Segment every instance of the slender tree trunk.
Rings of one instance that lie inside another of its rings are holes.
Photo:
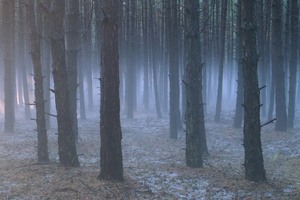
[[[102,61],[101,68],[101,88],[100,125],[101,147],[100,151],[101,161],[100,163],[101,167],[99,178],[110,180],[123,180],[123,171],[122,148],[121,144],[122,136],[120,121],[120,110],[119,87],[119,64],[118,41],[118,20],[119,12],[118,14],[119,0],[101,0],[101,7],[103,10],[102,31],[101,60]]]
[[[179,76],[178,43],[178,29],[177,4],[177,0],[170,0],[169,5],[167,5],[169,12],[171,12],[168,17],[168,22],[171,29],[169,37],[169,70],[170,92],[169,101],[170,107],[170,138],[175,139],[179,138],[178,137],[178,127],[181,122],[180,118],[179,105]]]
[[[156,51],[157,49],[157,45],[155,44],[156,38],[156,34],[154,31],[154,18],[153,13],[154,15],[153,8],[153,3],[151,2],[149,2],[149,12],[151,13],[149,19],[150,20],[149,25],[149,29],[151,41],[151,56],[152,60],[153,78],[153,82],[155,99],[155,103],[157,116],[158,118],[162,118],[162,114],[161,112],[159,94],[158,90],[157,69],[157,60],[158,60],[156,55],[157,55]]]
[[[257,41],[259,60],[259,67],[258,65],[259,73],[259,84],[261,87],[266,86],[266,76],[267,70],[266,72],[267,66],[264,65],[264,56],[265,56],[264,52],[265,46],[264,48],[265,43],[264,32],[264,17],[263,0],[259,0],[261,1],[257,1],[256,7],[257,6],[256,16],[258,28],[257,31]],[[266,90],[265,88],[260,91],[260,96],[262,104],[261,113],[264,118],[266,115]]]
[[[43,67],[42,72],[44,76],[44,82],[43,80],[44,86],[43,85],[44,90],[45,108],[46,115],[45,116],[46,124],[46,128],[49,129],[51,128],[51,121],[49,113],[51,113],[51,94],[50,90],[51,78],[51,44],[50,46],[48,40],[41,40],[42,67]],[[42,22],[41,26],[42,32],[44,36],[48,36],[50,33],[51,27],[49,27],[50,20],[48,15],[46,14],[47,15],[42,15]],[[44,6],[49,9],[50,5],[50,1],[44,1]]]
[[[149,72],[148,74],[149,68],[149,62],[148,43],[148,1],[144,1],[146,2],[143,5],[143,21],[142,25],[143,35],[143,48],[144,74],[144,86],[143,95],[143,99],[145,110],[148,110],[149,108]]]
[[[53,67],[52,72],[53,74],[55,99],[57,114],[58,136],[58,148],[59,158],[61,165],[71,167],[75,167],[79,166],[79,162],[77,153],[76,148],[75,140],[75,136],[73,133],[73,124],[71,112],[70,100],[68,86],[68,78],[66,62],[65,57],[64,20],[65,10],[65,0],[53,0],[53,2],[50,14],[52,29],[51,39],[52,55]]]
[[[272,14],[273,18],[272,23],[272,40],[273,38],[272,45],[272,50],[273,48],[272,55],[272,63],[273,67],[275,70],[275,89],[276,115],[277,121],[276,119],[275,128],[278,131],[286,131],[287,129],[287,115],[286,110],[285,93],[283,63],[283,55],[282,50],[283,46],[282,41],[282,1],[280,0],[273,0],[272,9]]]
[[[5,116],[4,131],[7,132],[14,132],[15,116],[15,80],[13,56],[14,54],[13,50],[14,40],[14,24],[15,0],[2,0],[2,20],[4,29],[3,30],[2,38],[4,50],[4,80],[5,100],[5,104],[4,108],[5,112]]]
[[[265,16],[264,33],[264,42],[265,40],[264,49],[264,53],[263,59],[264,57],[263,65],[265,69],[266,86],[265,90],[266,100],[265,102],[270,104],[266,105],[268,104],[265,105],[266,112],[268,119],[272,120],[272,115],[273,109],[271,106],[271,102],[273,107],[274,103],[274,89],[273,85],[272,80],[271,80],[273,76],[271,71],[272,71],[270,63],[271,59],[271,55],[270,51],[271,47],[271,35],[270,37],[271,29],[271,0],[265,0],[264,2],[265,8],[264,12]],[[267,94],[271,94],[272,86],[273,88],[273,95],[271,100],[271,97]],[[268,110],[267,108],[272,108],[272,110]],[[268,97],[271,101],[267,101]]]
[[[84,70],[86,77],[87,89],[88,105],[88,109],[89,111],[93,111],[94,107],[93,92],[93,79],[92,60],[92,30],[91,26],[92,22],[92,13],[93,15],[92,8],[92,1],[90,0],[85,0],[87,1],[83,1],[84,19],[83,18],[84,24],[83,23],[84,29],[84,61]]]
[[[29,103],[29,92],[27,78],[27,66],[25,54],[26,43],[25,31],[26,27],[26,23],[25,19],[26,19],[25,15],[26,15],[24,7],[20,6],[19,7],[19,39],[19,43],[18,41],[19,46],[18,50],[19,56],[19,61],[20,77],[19,82],[21,85],[22,90],[23,88],[24,105],[24,109],[25,119],[30,119],[31,117],[30,107]],[[21,98],[22,100],[22,95]]]
[[[290,69],[289,86],[289,94],[288,115],[288,127],[290,128],[294,128],[295,111],[296,91],[297,70],[297,61],[298,41],[298,29],[299,11],[299,7],[298,0],[291,0],[291,39],[290,43],[291,45],[289,69]]]
[[[132,119],[134,114],[134,101],[135,93],[134,95],[135,89],[135,60],[134,56],[135,52],[134,46],[135,36],[135,29],[134,31],[135,26],[134,23],[135,23],[133,15],[135,15],[135,1],[131,0],[127,0],[126,13],[127,37],[127,43],[128,47],[126,65],[126,77],[125,98],[127,117],[128,119]]]
[[[222,101],[223,82],[223,73],[224,65],[225,47],[225,39],[226,27],[227,9],[227,0],[223,0],[222,3],[221,23],[220,42],[220,61],[218,77],[218,85],[217,96],[216,111],[215,116],[214,118],[215,122],[220,122],[221,115]]]
[[[260,108],[260,102],[257,71],[258,63],[258,59],[256,43],[256,34],[255,5],[255,1],[242,0],[242,17],[243,21],[242,26],[243,54],[243,64],[244,86],[244,136],[245,162],[244,164],[245,168],[245,175],[247,180],[259,182],[262,181],[266,181],[266,176],[263,161],[261,142]]]
[[[243,88],[244,81],[243,78],[243,74],[242,55],[242,46],[241,27],[241,0],[238,0],[238,2],[237,7],[238,5],[237,11],[238,9],[237,18],[237,32],[237,40],[236,44],[237,54],[236,52],[237,58],[238,73],[237,88],[237,92],[236,103],[234,120],[233,127],[236,128],[240,128],[242,124],[243,116],[243,106],[242,108],[243,102],[243,98],[244,100],[243,93],[244,93]]]
[[[41,60],[41,51],[40,38],[38,30],[38,25],[35,20],[38,14],[37,9],[34,1],[29,1],[27,5],[27,16],[29,32],[31,53],[32,60],[34,72],[35,97],[36,113],[36,120],[38,136],[38,161],[43,163],[44,162],[49,162],[48,147],[48,143],[46,126],[45,115],[45,103],[44,99],[43,78]]]

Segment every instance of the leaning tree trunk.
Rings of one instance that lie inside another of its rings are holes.
[[[101,8],[103,9],[102,30],[101,61],[101,85],[100,126],[101,145],[100,152],[100,162],[101,170],[98,178],[110,180],[123,180],[123,164],[121,140],[122,140],[122,134],[120,122],[120,110],[119,87],[119,64],[118,41],[118,16],[119,0],[101,0]]]
[[[12,47],[14,42],[14,33],[13,29],[14,21],[14,14],[15,0],[2,0],[2,19],[4,30],[3,28],[2,36],[4,55],[4,81],[5,99],[5,103],[4,110],[5,108],[5,113],[4,132],[14,132],[15,114],[15,91],[14,84],[15,86],[14,80],[15,82],[13,55]]]
[[[256,41],[256,34],[255,5],[255,1],[243,0],[241,1],[242,5],[242,17],[243,21],[242,26],[243,54],[243,64],[244,86],[244,138],[245,160],[244,162],[246,179],[257,182],[266,180],[266,176],[263,161],[261,142],[260,108],[260,101],[257,70],[258,66],[258,59]]]
[[[43,78],[41,60],[40,37],[38,31],[38,26],[35,19],[38,14],[35,10],[34,5],[35,1],[29,1],[27,5],[27,16],[29,32],[30,40],[31,54],[33,66],[34,74],[35,96],[36,114],[36,118],[38,137],[38,162],[49,162],[48,148],[47,131],[46,129],[45,110],[44,92],[43,85]]]
[[[72,127],[73,127],[70,102],[69,100],[68,79],[67,69],[65,57],[65,49],[64,28],[65,0],[53,0],[53,2],[50,14],[52,26],[51,45],[52,51],[53,69],[53,78],[55,87],[54,91],[55,95],[55,99],[57,114],[58,136],[58,148],[59,158],[61,165],[66,166],[75,167],[79,166],[79,162],[76,149],[75,138]]]
[[[275,70],[275,91],[276,113],[276,118],[277,118],[275,126],[275,130],[280,131],[287,131],[287,115],[286,110],[285,89],[284,82],[283,59],[283,55],[282,50],[283,46],[282,41],[282,0],[273,0],[272,7],[272,14],[273,18],[272,23],[272,51],[272,66]]]
[[[292,0],[291,5],[291,40],[290,45],[291,43],[290,60],[290,69],[289,90],[289,95],[288,116],[288,127],[290,128],[294,128],[295,111],[296,91],[297,70],[297,64],[298,36],[298,23],[299,15],[298,0]]]

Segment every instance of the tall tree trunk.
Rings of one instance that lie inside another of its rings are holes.
[[[18,87],[22,88],[23,93],[19,94],[19,99],[21,99],[21,101],[23,101],[23,97],[25,102],[19,102],[24,104],[24,109],[25,119],[30,119],[31,117],[29,101],[29,95],[27,77],[27,66],[25,54],[26,44],[26,36],[25,38],[26,32],[26,17],[25,8],[21,6],[19,6],[19,23],[18,27],[19,27],[18,37],[19,43],[18,41],[19,46],[18,48],[19,60],[18,58],[19,64],[18,62],[19,68],[19,78],[18,83],[21,85]]]
[[[265,67],[266,73],[265,71],[266,77],[266,102],[268,102],[267,99],[270,98],[269,105],[265,105],[267,112],[267,108],[270,108],[267,113],[266,113],[269,120],[273,119],[272,118],[272,116],[274,101],[274,89],[273,85],[272,80],[271,80],[273,76],[271,70],[271,63],[270,65],[271,59],[271,55],[270,51],[271,47],[271,35],[270,37],[271,29],[271,1],[273,0],[266,0],[264,1],[265,13],[265,22],[264,27],[265,25],[264,38],[265,43],[264,46],[264,53],[263,59],[264,57],[263,66]],[[273,95],[271,95],[272,91],[271,91],[273,86]]]
[[[135,80],[136,72],[136,68],[135,63],[136,65],[135,56],[135,39],[136,41],[135,34],[135,26],[136,4],[134,0],[127,0],[128,3],[126,7],[127,23],[127,34],[128,54],[126,66],[126,90],[127,90],[125,94],[127,97],[126,96],[127,114],[127,118],[132,119],[133,117],[134,110],[135,96],[135,89],[136,85]]]
[[[52,72],[53,74],[55,99],[57,114],[58,136],[58,148],[59,158],[61,165],[71,167],[75,167],[79,166],[79,162],[77,153],[76,148],[75,140],[75,136],[73,133],[73,124],[71,112],[70,100],[68,86],[68,78],[66,62],[65,57],[64,20],[65,12],[65,0],[53,0],[52,8],[50,13],[52,33],[51,37],[52,57],[53,67]]]
[[[118,41],[118,22],[119,0],[101,0],[101,8],[103,9],[102,32],[101,59],[102,63],[101,66],[101,95],[100,116],[101,114],[100,123],[101,147],[100,151],[101,161],[100,163],[101,167],[99,178],[111,180],[123,180],[123,171],[122,148],[121,144],[122,136],[120,121],[120,110],[119,87],[119,64]]]
[[[168,22],[170,27],[169,44],[168,43],[169,49],[169,70],[170,92],[169,101],[170,107],[170,138],[175,139],[179,138],[178,137],[178,132],[177,132],[179,124],[181,124],[179,108],[179,71],[178,48],[178,13],[177,15],[178,9],[177,0],[170,0],[170,1],[167,6],[169,10],[170,14],[168,14]]]
[[[186,162],[187,166],[192,167],[202,167],[202,155],[204,147],[203,142],[205,134],[204,119],[203,105],[202,98],[202,69],[203,65],[201,62],[201,56],[199,55],[200,49],[199,14],[199,0],[185,0],[185,16],[186,38],[187,57],[186,74],[186,102],[187,100],[186,109]]]
[[[243,116],[243,106],[242,108],[243,102],[243,92],[244,94],[243,87],[244,82],[243,78],[243,74],[242,55],[242,45],[241,26],[241,0],[238,0],[237,9],[238,10],[237,14],[237,18],[236,33],[237,33],[236,44],[237,54],[236,52],[237,60],[238,71],[237,90],[236,103],[234,120],[233,127],[236,128],[240,128],[242,124]]]
[[[266,75],[268,67],[264,65],[264,56],[265,56],[264,52],[265,46],[264,29],[265,31],[264,24],[264,13],[263,0],[259,0],[261,1],[257,1],[256,7],[257,6],[256,16],[258,28],[257,31],[257,42],[259,59],[259,67],[258,65],[259,73],[259,85],[262,87],[266,86]],[[260,91],[260,96],[262,104],[261,113],[264,118],[266,115],[266,88],[264,88],[264,89]]]
[[[288,115],[288,127],[290,128],[294,128],[295,108],[296,94],[296,90],[297,70],[297,61],[298,41],[298,27],[299,13],[299,9],[298,0],[291,0],[291,38],[290,45],[291,43],[290,52],[290,61],[289,65],[290,69],[289,84],[289,94]]]
[[[19,66],[20,72],[19,70],[20,76],[19,82],[21,85],[21,87],[23,91],[23,96],[20,98],[24,97],[24,109],[25,119],[30,119],[31,117],[30,107],[29,103],[29,93],[27,77],[27,66],[25,53],[26,43],[25,31],[26,27],[26,19],[25,15],[26,15],[24,7],[20,6],[19,7],[19,30],[18,34],[19,34],[18,38],[19,42],[18,41],[19,47],[18,46],[19,62]]]
[[[5,101],[5,105],[4,107],[5,111],[5,115],[4,132],[14,132],[15,116],[15,87],[14,60],[14,47],[13,49],[14,41],[14,34],[15,4],[15,0],[2,0],[2,20],[4,29],[3,30],[2,38],[4,50],[4,75],[5,73],[4,79]]]
[[[149,61],[148,42],[148,1],[145,1],[143,5],[142,3],[143,8],[142,12],[143,18],[142,17],[143,43],[143,55],[144,73],[144,81],[143,100],[145,110],[148,110],[149,108],[149,66]]]
[[[243,53],[243,64],[244,86],[244,136],[245,162],[244,161],[246,179],[258,182],[262,181],[266,181],[266,176],[263,161],[261,142],[260,108],[260,102],[257,71],[258,63],[258,59],[256,43],[256,34],[255,5],[255,1],[242,0],[242,20],[243,18],[242,27]]]
[[[49,44],[45,41],[41,41],[42,43],[42,47],[41,52],[42,50],[43,66],[43,73],[45,78],[43,82],[44,82],[44,90],[45,108],[45,112],[48,113],[45,117],[46,121],[46,128],[49,129],[51,128],[51,121],[49,113],[51,112],[51,94],[50,90],[51,78],[51,48]],[[45,27],[44,27],[45,34],[43,35],[48,35],[49,33],[45,29],[49,29]]]
[[[35,7],[36,1],[29,1],[27,5],[27,16],[29,32],[31,53],[32,60],[34,72],[35,97],[36,113],[36,120],[38,136],[38,162],[49,162],[48,147],[48,143],[46,126],[45,115],[45,103],[44,99],[43,78],[41,60],[41,51],[40,38],[38,30],[38,25],[36,22],[36,18],[38,14],[37,10],[39,10]]]
[[[215,116],[214,118],[215,122],[220,122],[221,115],[222,101],[223,83],[223,73],[224,65],[225,47],[225,41],[226,27],[227,9],[227,0],[223,0],[222,3],[221,22],[220,41],[220,60],[218,78],[218,85],[217,94],[216,111]]]
[[[51,78],[51,46],[47,40],[41,40],[41,44],[42,62],[43,71],[42,72],[44,76],[45,77],[43,82],[44,84],[43,88],[44,88],[45,109],[46,114],[45,116],[46,124],[46,128],[49,129],[51,128],[51,121],[49,113],[51,113],[51,94],[50,90]],[[48,15],[46,14],[42,16],[42,22],[41,26],[42,32],[44,36],[48,36],[50,33],[51,27],[49,27],[50,20]],[[50,1],[44,1],[44,6],[49,9],[50,7]]]
[[[286,107],[284,79],[283,62],[283,55],[282,50],[283,46],[282,41],[282,0],[273,0],[272,9],[272,14],[273,18],[272,23],[272,50],[273,48],[272,55],[272,65],[275,70],[275,91],[276,113],[276,117],[277,119],[275,125],[275,129],[278,131],[287,131],[287,118]]]
[[[66,63],[68,71],[68,83],[69,95],[69,99],[71,110],[72,123],[73,127],[72,126],[73,133],[75,137],[76,142],[78,142],[78,131],[77,108],[77,88],[78,84],[77,79],[77,64],[78,56],[79,24],[79,0],[68,0],[66,8],[67,9],[66,16]]]
[[[84,46],[83,44],[84,50],[84,66],[86,78],[87,87],[88,107],[89,111],[93,111],[94,107],[94,103],[93,98],[94,94],[93,93],[93,79],[92,60],[92,30],[91,26],[92,22],[92,13],[93,15],[92,8],[92,1],[90,0],[84,0],[83,3],[83,11],[84,17],[83,15],[84,37]]]
[[[152,58],[152,63],[151,61],[153,72],[153,82],[155,99],[155,103],[157,116],[158,118],[162,118],[159,95],[158,89],[157,76],[157,59],[158,61],[156,54],[157,56],[156,50],[158,49],[156,43],[155,45],[156,37],[157,36],[154,30],[154,20],[153,3],[149,1],[149,10],[150,14],[149,30],[151,41],[151,54],[150,58]]]

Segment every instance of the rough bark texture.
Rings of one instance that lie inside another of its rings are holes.
[[[58,149],[60,163],[64,166],[76,167],[79,166],[79,162],[76,149],[75,140],[75,136],[72,129],[73,125],[72,120],[71,110],[69,98],[68,83],[68,78],[66,62],[65,57],[65,50],[64,27],[64,18],[65,0],[53,0],[50,14],[52,25],[51,44],[52,52],[53,72],[53,76],[55,88],[54,90],[55,94],[55,99],[57,114],[58,136],[58,141],[59,151]]]
[[[38,138],[38,162],[49,162],[48,147],[48,143],[46,127],[45,114],[45,105],[43,87],[43,78],[41,62],[40,35],[39,37],[38,29],[35,18],[36,18],[37,12],[35,12],[34,1],[29,1],[27,5],[27,16],[29,32],[30,42],[31,54],[34,72],[35,99],[36,111],[36,119]]]
[[[14,12],[15,0],[2,0],[2,20],[4,28],[2,34],[2,38],[4,54],[4,75],[5,73],[4,79],[5,101],[5,107],[4,105],[5,112],[4,117],[5,115],[4,130],[6,132],[14,132],[15,114],[15,92],[14,83],[15,79],[14,70],[13,53],[12,46],[14,38],[13,36],[14,32],[13,30],[14,20]]]
[[[202,67],[201,58],[199,54],[200,50],[199,21],[199,0],[185,0],[185,12],[186,42],[187,54],[186,77],[186,133],[186,162],[187,166],[192,167],[202,167],[201,144],[201,134],[205,134],[204,121],[203,108],[201,110],[200,107],[203,107],[202,101]]]
[[[276,113],[276,117],[277,119],[275,125],[275,130],[280,131],[287,131],[287,115],[286,111],[285,88],[284,83],[283,58],[283,54],[282,50],[283,46],[282,41],[282,0],[273,0],[272,7],[272,14],[273,18],[272,23],[272,62],[272,66],[275,70],[275,91]]]
[[[78,84],[77,79],[77,64],[78,56],[79,24],[79,0],[68,0],[66,17],[66,61],[68,72],[68,78],[69,98],[71,110],[72,122],[72,129],[75,136],[75,140],[78,141],[78,131],[77,108],[77,88]]]
[[[291,43],[290,41],[291,46],[291,50],[289,66],[290,67],[289,86],[289,95],[288,116],[288,127],[290,128],[294,128],[295,111],[296,91],[297,70],[297,64],[298,36],[298,27],[299,11],[298,0],[292,0],[291,3]]]
[[[245,175],[246,179],[257,182],[266,180],[266,176],[263,161],[262,149],[261,144],[261,140],[260,109],[260,105],[258,81],[257,69],[258,65],[258,59],[256,41],[256,33],[255,10],[255,1],[242,0],[242,29],[243,51],[243,63],[244,85],[244,138],[245,160],[244,167],[245,165]]]
[[[122,136],[120,121],[120,110],[119,87],[119,64],[118,41],[118,14],[119,0],[101,0],[101,7],[103,10],[102,31],[101,60],[102,61],[101,68],[101,86],[100,125],[101,146],[100,151],[100,162],[101,170],[98,178],[110,180],[123,180],[123,169],[122,148],[121,144]]]

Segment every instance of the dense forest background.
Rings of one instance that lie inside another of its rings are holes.
[[[229,147],[215,141],[236,134],[228,145],[241,145],[241,149],[230,148],[230,153],[241,152],[237,157],[243,160],[241,177],[250,181],[266,183],[273,175],[267,174],[270,167],[268,162],[266,171],[263,156],[265,137],[260,134],[265,130],[276,138],[269,139],[275,146],[276,140],[286,135],[286,145],[299,140],[299,123],[300,81],[299,59],[300,53],[299,26],[299,0],[259,0],[255,1],[237,0],[37,0],[0,0],[0,36],[1,40],[0,57],[0,122],[6,138],[8,134],[14,135],[24,131],[20,122],[26,127],[26,133],[37,131],[34,141],[37,164],[49,164],[54,159],[66,168],[79,166],[91,162],[80,158],[85,151],[87,155],[100,157],[100,180],[124,180],[124,173],[133,173],[122,165],[128,165],[127,150],[121,142],[123,137],[129,146],[128,136],[132,132],[157,133],[149,130],[156,125],[161,128],[161,133],[152,137],[162,137],[163,147],[170,147],[172,143],[181,142],[178,151],[184,165],[193,168],[211,167],[216,170],[210,163],[216,154],[216,148],[222,153]],[[275,189],[277,182],[271,187],[274,196],[279,194],[288,199],[299,193],[299,176],[291,180],[283,176],[283,181],[293,181],[283,185],[283,194]],[[89,145],[82,140],[89,141],[91,146],[96,145],[91,138],[83,135],[91,130],[100,140],[96,149],[100,154],[95,155],[88,150]],[[292,150],[293,159],[300,155],[296,150]],[[83,182],[84,187],[92,190],[90,186]],[[267,148],[267,162],[271,157]],[[134,181],[130,180],[130,187],[134,188]],[[54,150],[53,139],[57,143]],[[248,196],[244,193],[235,195]],[[138,129],[136,123],[141,123]],[[170,196],[176,197],[176,192]],[[56,154],[53,159],[53,150]]]

